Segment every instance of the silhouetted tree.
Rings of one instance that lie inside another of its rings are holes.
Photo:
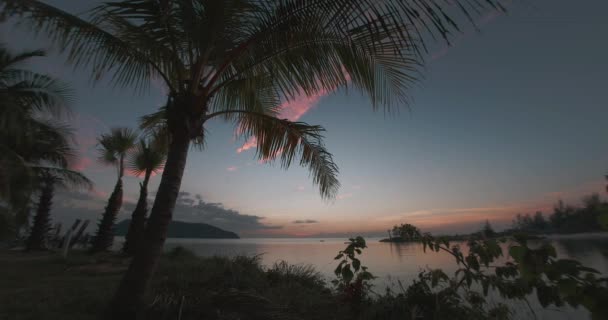
[[[31,203],[32,194],[37,188],[37,168],[59,165],[64,156],[57,153],[58,149],[49,144],[44,133],[57,133],[58,126],[53,126],[52,122],[68,113],[71,100],[71,93],[67,85],[49,76],[24,69],[23,65],[35,57],[42,57],[46,54],[40,50],[15,53],[10,52],[4,45],[0,44],[0,200],[7,231],[17,232],[27,226]]]
[[[484,226],[482,230],[483,235],[488,238],[491,238],[496,236],[496,233],[490,223],[489,220],[486,220],[484,224]]]
[[[4,0],[3,14],[20,14],[21,20],[47,33],[69,53],[69,57],[80,65],[93,66],[96,79],[105,71],[112,71],[118,85],[146,86],[152,77],[164,80],[169,92],[168,106],[147,120],[162,124],[170,138],[167,161],[145,232],[146,246],[135,255],[114,299],[113,313],[132,315],[142,301],[144,292],[158,263],[180,187],[190,145],[203,143],[206,121],[218,118],[235,123],[241,136],[255,139],[259,159],[268,160],[279,159],[285,169],[298,157],[301,166],[307,166],[323,197],[332,199],[338,191],[337,167],[322,141],[323,128],[277,118],[282,99],[290,100],[301,93],[309,96],[321,90],[329,91],[350,85],[370,97],[374,109],[383,107],[387,110],[409,102],[408,90],[417,77],[422,60],[422,31],[446,38],[451,31],[458,29],[449,9],[459,10],[466,19],[488,7],[502,8],[497,0],[476,1],[454,0],[449,3],[391,0],[359,0],[277,1],[153,0],[105,2],[92,13],[89,22],[35,0]]]
[[[139,176],[143,175],[144,179],[140,184],[140,195],[136,207],[133,212],[128,230],[122,250],[126,254],[133,255],[141,244],[144,233],[147,210],[147,197],[148,193],[147,188],[151,175],[161,170],[164,164],[166,153],[166,145],[164,137],[157,136],[147,140],[141,139],[136,150],[131,155],[129,163],[129,168],[135,175]]]
[[[110,249],[113,243],[114,232],[113,228],[118,214],[122,205],[123,195],[123,187],[122,178],[124,174],[124,162],[128,152],[134,147],[137,136],[135,132],[127,128],[113,128],[109,134],[104,134],[99,138],[100,154],[99,160],[103,163],[115,166],[117,170],[117,181],[112,193],[109,198],[102,217],[98,225],[98,229],[92,244],[91,252],[94,253]]]
[[[399,236],[402,240],[407,241],[412,241],[417,240],[420,236],[420,230],[416,227],[410,224],[401,224],[401,225],[393,227],[393,231],[392,232],[394,236]]]

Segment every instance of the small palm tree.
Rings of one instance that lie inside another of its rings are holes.
[[[39,250],[46,249],[46,241],[50,227],[50,214],[54,190],[58,187],[68,189],[68,188],[81,187],[91,188],[92,184],[85,176],[78,172],[73,171],[66,168],[52,168],[46,167],[37,169],[40,186],[39,195],[38,206],[28,238],[26,242],[26,250]]]
[[[136,207],[133,212],[128,230],[123,247],[123,254],[133,255],[141,244],[144,233],[147,210],[148,183],[152,174],[158,173],[163,168],[166,156],[166,144],[163,136],[157,135],[147,140],[143,139],[140,140],[136,150],[130,155],[129,168],[135,175],[139,176],[143,175],[144,179],[140,184],[140,195]]]
[[[117,173],[117,181],[112,193],[109,198],[102,217],[98,225],[98,229],[93,240],[91,251],[93,253],[109,250],[113,243],[115,221],[123,202],[123,187],[122,180],[124,173],[125,160],[129,151],[133,148],[137,139],[137,134],[132,130],[128,128],[113,128],[109,134],[102,134],[98,141],[100,154],[99,161],[105,164],[115,166]]]
[[[44,52],[39,50],[15,54],[8,50],[4,45],[0,45],[0,202],[6,205],[5,209],[7,220],[17,232],[27,224],[31,194],[35,189],[36,173],[31,169],[33,165],[41,166],[41,160],[51,164],[62,157],[48,150],[41,153],[40,146],[41,131],[48,130],[49,134],[55,132],[44,120],[69,113],[69,105],[71,101],[71,93],[67,85],[46,75],[33,72],[22,68],[30,59],[44,56]]]
[[[52,200],[56,187],[66,188],[79,187],[91,188],[92,184],[83,174],[68,169],[69,162],[76,156],[71,143],[72,131],[68,127],[45,121],[47,122],[36,122],[27,124],[29,130],[28,135],[15,149],[24,159],[28,159],[27,165],[29,170],[35,178],[35,190],[39,194],[38,206],[26,244],[26,250],[34,250],[45,249],[46,241],[50,224],[50,215]]]
[[[163,80],[169,91],[169,104],[159,116],[165,123],[170,140],[165,168],[145,232],[145,248],[137,252],[117,292],[112,310],[120,316],[132,314],[140,305],[161,254],[179,191],[191,144],[204,141],[205,126],[210,120],[221,119],[235,123],[244,137],[257,137],[257,156],[261,159],[279,159],[285,169],[295,162],[310,169],[313,180],[324,198],[333,198],[338,190],[337,167],[323,143],[323,127],[278,118],[281,99],[289,100],[301,93],[311,95],[321,90],[329,91],[350,86],[369,97],[373,109],[388,109],[409,103],[408,90],[416,80],[422,64],[423,38],[429,34],[445,38],[457,28],[454,16],[456,9],[466,19],[490,6],[501,8],[499,0],[408,1],[404,0],[286,0],[268,1],[246,0],[128,0],[105,2],[84,19],[35,0],[4,0],[3,14],[18,14],[22,20],[50,34],[50,38],[67,51],[73,63],[94,67],[96,79],[105,72],[112,72],[116,84],[148,87],[152,76]]]

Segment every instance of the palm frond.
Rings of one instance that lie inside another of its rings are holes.
[[[139,121],[139,127],[143,132],[143,134],[149,137],[152,137],[158,141],[168,145],[170,142],[170,135],[167,121],[168,119],[168,107],[171,102],[170,98],[166,105],[161,107],[155,112],[141,117]],[[200,128],[201,134],[194,138],[193,142],[193,146],[201,150],[204,149],[205,143],[205,128]]]
[[[30,167],[41,180],[47,179],[51,179],[56,186],[68,189],[79,188],[88,190],[92,190],[93,184],[86,176],[79,172],[64,168],[45,166],[40,166],[34,165]]]
[[[0,72],[4,72],[6,69],[18,67],[22,63],[27,61],[35,57],[43,57],[47,54],[42,50],[37,50],[22,52],[15,55],[8,51],[5,44],[0,44]]]
[[[72,92],[67,84],[49,76],[18,68],[22,64],[26,62],[29,58],[42,55],[42,51],[23,52],[16,55],[0,44],[0,128],[4,133],[8,133],[14,137],[27,135],[37,128],[29,127],[29,123],[35,125],[36,121],[32,117],[43,115],[59,118],[70,114],[69,106],[72,100]]]
[[[38,111],[49,112],[56,116],[60,116],[69,112],[68,108],[73,99],[73,93],[68,84],[45,75],[39,74],[24,70],[4,70],[0,75],[0,81],[10,85],[0,89],[3,95],[7,96],[22,108]]]
[[[112,25],[103,25],[104,20],[89,17],[89,21],[39,1],[33,0],[4,0],[1,15],[6,16],[18,16],[20,24],[28,26],[37,33],[44,33],[62,50],[68,54],[68,59],[76,67],[81,66],[93,68],[93,79],[98,80],[106,73],[111,71],[113,81],[120,85],[133,85],[144,90],[148,87],[150,78],[155,74],[165,78],[163,71],[151,52],[159,48],[136,47],[123,41],[112,33]]]
[[[128,167],[131,172],[138,176],[148,173],[155,173],[163,169],[167,150],[166,143],[162,141],[165,137],[158,137],[156,138],[149,138],[148,140],[140,139],[134,152],[130,156],[128,163]]]
[[[118,127],[111,128],[110,133],[102,134],[98,140],[100,157],[99,158],[102,163],[114,164],[122,156],[126,155],[126,153],[134,147],[138,137],[138,134],[130,128]]]
[[[302,122],[294,122],[284,119],[278,119],[272,116],[255,112],[234,110],[226,113],[223,117],[232,117],[240,130],[242,136],[246,138],[255,137],[257,144],[256,154],[259,160],[266,162],[271,162],[278,158],[282,168],[287,168],[292,164],[296,157],[299,157],[299,164],[309,170],[314,184],[318,185],[321,196],[326,199],[334,198],[340,186],[338,179],[338,167],[334,162],[331,154],[327,151],[323,142],[322,127],[309,125]]]
[[[460,30],[452,17],[462,13],[470,20],[471,15],[489,9],[502,10],[499,1],[458,0],[447,6],[439,1],[344,0],[328,1],[324,0],[261,2],[257,11],[250,13],[251,23],[240,28],[241,44],[227,49],[224,61],[217,66],[217,71],[207,84],[213,88],[212,92],[220,91],[224,85],[263,74],[272,75],[276,88],[284,98],[289,99],[302,93],[312,95],[320,91],[331,91],[347,85],[349,81],[370,97],[374,108],[381,106],[389,110],[394,106],[409,104],[408,88],[420,78],[420,69],[423,64],[424,34],[432,36],[438,35],[447,40],[449,33]]]

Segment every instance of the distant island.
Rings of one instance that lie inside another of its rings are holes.
[[[472,233],[466,234],[443,235],[439,237],[444,240],[451,241],[463,241],[473,239],[486,239],[499,238],[511,236],[518,234],[525,235],[526,238],[530,240],[537,240],[545,238],[544,235],[524,231],[526,230],[509,229],[499,232],[495,231],[487,219],[481,230]],[[392,230],[387,230],[389,237],[378,241],[382,242],[397,243],[422,242],[423,238],[423,234],[420,229],[410,224],[402,224],[400,225],[395,225]]]
[[[469,234],[455,235],[445,235],[440,238],[453,241],[473,239],[506,237],[524,233],[528,239],[542,239],[547,235],[606,232],[608,228],[608,202],[602,200],[598,193],[583,197],[581,205],[576,206],[566,205],[561,199],[554,205],[553,212],[547,215],[540,211],[530,214],[517,214],[510,228],[496,233],[487,219],[481,230]],[[411,242],[421,242],[422,231],[411,224],[400,224],[387,231],[389,238],[381,239],[380,242],[402,243]]]
[[[169,226],[168,233],[168,238],[189,238],[212,239],[239,239],[239,236],[233,232],[224,230],[205,223],[192,223],[180,221],[172,221]],[[130,219],[126,219],[115,225],[115,234],[119,236],[125,236],[128,230]]]

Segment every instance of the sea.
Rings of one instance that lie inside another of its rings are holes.
[[[285,261],[291,264],[312,265],[328,282],[335,278],[333,271],[338,264],[334,259],[339,250],[345,248],[347,239],[343,238],[242,238],[240,239],[168,239],[165,245],[165,251],[180,246],[191,250],[200,256],[233,256],[238,255],[259,256],[263,265],[269,267],[278,262]],[[360,258],[362,262],[377,277],[374,281],[372,290],[377,293],[384,293],[387,288],[399,293],[402,287],[406,287],[422,270],[440,268],[449,274],[454,272],[457,267],[454,258],[447,253],[424,251],[420,243],[381,243],[379,238],[366,238],[367,246]],[[549,236],[542,240],[537,240],[531,245],[538,245],[547,242],[555,246],[559,258],[569,258],[578,260],[587,266],[591,267],[608,276],[608,233],[560,236]],[[528,299],[528,303],[521,301],[508,301],[514,312],[513,319],[591,319],[589,314],[584,308],[560,307],[551,306],[543,309],[532,294]],[[497,293],[491,293],[488,299],[491,303],[505,302]]]

